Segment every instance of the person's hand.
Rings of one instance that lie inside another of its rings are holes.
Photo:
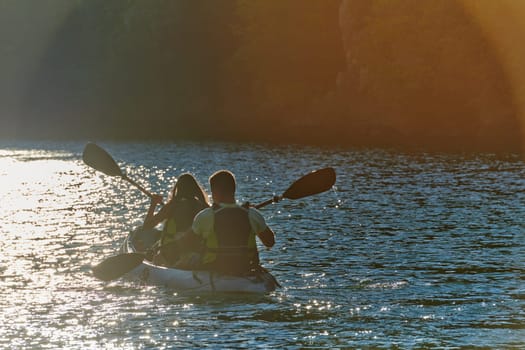
[[[152,206],[154,203],[155,205],[159,204],[163,202],[163,197],[161,195],[153,194],[151,198],[151,202]]]

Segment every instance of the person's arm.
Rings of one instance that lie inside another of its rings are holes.
[[[275,234],[272,229],[268,227],[266,223],[264,218],[257,209],[253,208],[249,208],[249,215],[252,228],[257,234],[259,238],[264,245],[269,248],[273,247],[275,243]]]
[[[151,203],[144,221],[143,226],[144,229],[149,229],[153,228],[161,222],[167,217],[168,205],[164,206],[155,216],[155,209],[158,204],[162,203],[162,196],[158,195],[153,195],[151,199]]]
[[[257,234],[257,235],[261,241],[266,247],[270,248],[274,246],[275,242],[275,233],[267,226],[265,230]]]

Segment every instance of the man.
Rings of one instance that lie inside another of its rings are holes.
[[[202,258],[203,268],[225,273],[238,275],[247,274],[259,267],[259,259],[255,237],[257,236],[265,246],[272,247],[275,242],[274,232],[268,227],[262,215],[254,208],[247,208],[236,204],[235,197],[236,184],[234,175],[226,170],[220,170],[212,175],[209,180],[212,194],[213,206],[202,211],[195,217],[192,227],[192,231],[204,240],[205,250]]]

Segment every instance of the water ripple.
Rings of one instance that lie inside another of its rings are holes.
[[[261,249],[261,258],[284,287],[265,296],[217,295],[182,295],[161,287],[147,287],[127,281],[100,282],[91,276],[90,266],[113,254],[129,231],[140,224],[150,201],[128,183],[90,170],[79,160],[84,143],[19,142],[0,145],[0,216],[0,250],[0,316],[3,321],[0,348],[288,348],[521,348],[525,345],[524,234],[525,164],[516,156],[430,154],[372,150],[347,150],[210,143],[107,143],[103,145],[130,177],[152,191],[167,196],[176,176],[190,170],[207,189],[207,177],[217,169],[228,168],[237,173],[239,200],[258,203],[284,191],[293,181],[308,171],[333,165],[339,177],[333,191],[298,200],[286,200],[264,208],[263,213],[277,233],[277,244],[272,250]]]

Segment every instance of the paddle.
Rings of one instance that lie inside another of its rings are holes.
[[[117,176],[127,181],[138,188],[142,192],[152,199],[153,195],[139,184],[131,179],[126,175],[122,171],[113,158],[102,148],[94,143],[87,143],[84,149],[82,157],[84,163],[98,171],[110,176]],[[104,281],[109,281],[120,277],[140,265],[145,258],[145,254],[137,253],[124,253],[106,259],[94,267],[92,269],[94,276]]]
[[[298,199],[327,191],[334,185],[336,178],[335,170],[330,167],[313,171],[295,181],[281,196],[275,196],[271,199],[254,206],[258,209],[263,207],[272,203],[276,203],[283,199]],[[104,281],[108,281],[116,279],[131,271],[142,263],[147,255],[140,253],[123,253],[106,259],[92,269],[95,277]],[[151,197],[151,194],[137,184],[126,177],[110,155],[104,150],[98,146],[92,143],[88,143],[84,149],[83,159],[86,164],[110,176],[119,176],[137,186],[144,193]]]
[[[95,277],[104,281],[110,281],[118,278],[129,272],[140,265],[145,258],[145,254],[139,253],[124,253],[122,254],[116,255],[106,259],[94,267],[92,268],[93,274]]]
[[[280,196],[274,196],[273,198],[254,206],[258,209],[270,204],[278,202],[283,199],[298,199],[302,198],[327,191],[334,185],[336,178],[335,169],[328,167],[311,172],[297,180]]]
[[[142,192],[152,199],[153,195],[139,184],[125,175],[115,161],[105,150],[94,143],[88,143],[85,147],[83,153],[82,158],[85,164],[107,175],[112,176],[116,176],[120,177],[138,188]]]

